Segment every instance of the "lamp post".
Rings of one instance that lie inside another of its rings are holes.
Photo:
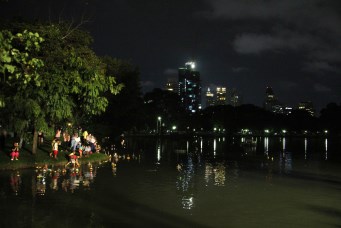
[[[160,134],[161,134],[161,129],[162,127],[161,122],[162,124],[162,120],[161,116],[158,116],[157,119],[157,133]]]

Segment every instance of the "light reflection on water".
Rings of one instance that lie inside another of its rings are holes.
[[[313,212],[307,208],[321,208],[320,216],[315,215],[320,221],[337,223],[341,220],[323,215],[323,208],[334,210],[334,214],[341,214],[341,201],[334,198],[341,188],[340,167],[326,162],[333,159],[339,163],[337,150],[330,150],[338,146],[330,146],[331,140],[304,138],[296,139],[284,137],[273,138],[269,137],[235,140],[235,138],[199,138],[179,140],[150,139],[128,140],[127,152],[119,154],[103,164],[84,164],[78,169],[59,167],[38,167],[34,170],[15,170],[1,174],[0,210],[5,210],[3,203],[17,205],[16,198],[34,202],[37,200],[48,203],[52,208],[59,208],[53,199],[59,194],[58,203],[69,205],[69,200],[80,199],[80,205],[86,214],[97,218],[98,226],[109,227],[114,224],[130,224],[128,217],[120,217],[119,208],[128,208],[133,215],[148,213],[159,210],[170,217],[163,217],[166,224],[174,222],[170,215],[183,219],[190,225],[197,226],[225,227],[231,225],[229,218],[233,218],[232,226],[243,227],[253,224],[271,226],[276,219],[281,218],[287,221],[282,224],[294,226],[317,225],[309,220]],[[112,214],[108,215],[100,210],[92,210],[92,208],[103,207],[99,202],[109,202],[104,207],[110,211],[114,206],[119,210]],[[147,221],[161,225],[160,221],[149,213]],[[307,218],[298,222],[296,217],[290,215],[295,213]],[[300,202],[308,207],[296,207],[294,202]],[[84,206],[82,196],[91,207]],[[252,220],[249,225],[245,219],[246,215]],[[39,211],[39,205],[32,204],[35,209]],[[146,207],[144,212],[136,208]],[[73,218],[68,218],[67,222],[73,222]],[[305,191],[311,185],[310,193]],[[264,212],[270,217],[264,219]],[[126,203],[119,202],[126,198]],[[28,207],[24,211],[32,210]]]
[[[328,160],[328,140],[326,137],[325,142],[325,160]]]

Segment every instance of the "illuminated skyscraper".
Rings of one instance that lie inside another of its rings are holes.
[[[178,87],[178,82],[176,78],[168,78],[167,82],[165,86],[165,90],[177,93]]]
[[[266,93],[264,104],[264,108],[269,111],[274,111],[273,109],[278,105],[278,101],[271,87],[268,87],[267,86],[265,94]]]
[[[227,104],[226,99],[227,96],[226,91],[226,87],[217,87],[216,90],[216,105],[225,105]]]
[[[212,106],[216,104],[215,103],[214,95],[210,90],[210,88],[208,88],[206,94],[206,107]]]
[[[182,103],[185,109],[192,113],[199,112],[197,111],[201,109],[201,87],[200,74],[199,72],[195,70],[195,63],[193,62],[187,62],[184,68],[179,68],[179,81],[178,79],[179,86],[178,93]]]
[[[315,116],[315,110],[313,106],[313,103],[311,101],[308,101],[304,102],[300,102],[298,105],[298,109],[301,110],[306,110],[311,116]]]
[[[229,102],[228,103],[234,107],[241,105],[241,97],[238,93],[236,89],[232,89],[229,94],[229,100],[228,98]]]

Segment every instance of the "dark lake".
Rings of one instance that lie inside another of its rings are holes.
[[[341,227],[341,161],[340,138],[268,137],[249,138],[231,137],[194,137],[175,139],[147,138],[127,138],[127,149],[120,151],[118,159],[98,164],[84,164],[78,169],[59,167],[42,167],[26,170],[2,171],[0,175],[0,227]]]

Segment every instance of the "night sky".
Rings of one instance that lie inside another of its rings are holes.
[[[209,86],[225,86],[229,89],[234,88],[241,93],[244,103],[250,103],[261,106],[265,96],[266,87],[271,86],[279,100],[285,104],[294,106],[301,101],[312,101],[318,111],[331,102],[341,103],[341,0],[105,0],[79,0],[75,1],[67,0],[0,0],[0,17],[4,18],[19,17],[54,21],[59,19],[79,22],[83,17],[87,22],[82,26],[94,36],[94,49],[98,55],[106,55],[129,60],[140,69],[143,91],[147,92],[156,87],[162,88],[166,82],[168,77],[177,75],[177,69],[190,60],[197,61],[197,68],[201,73],[203,89]]]

